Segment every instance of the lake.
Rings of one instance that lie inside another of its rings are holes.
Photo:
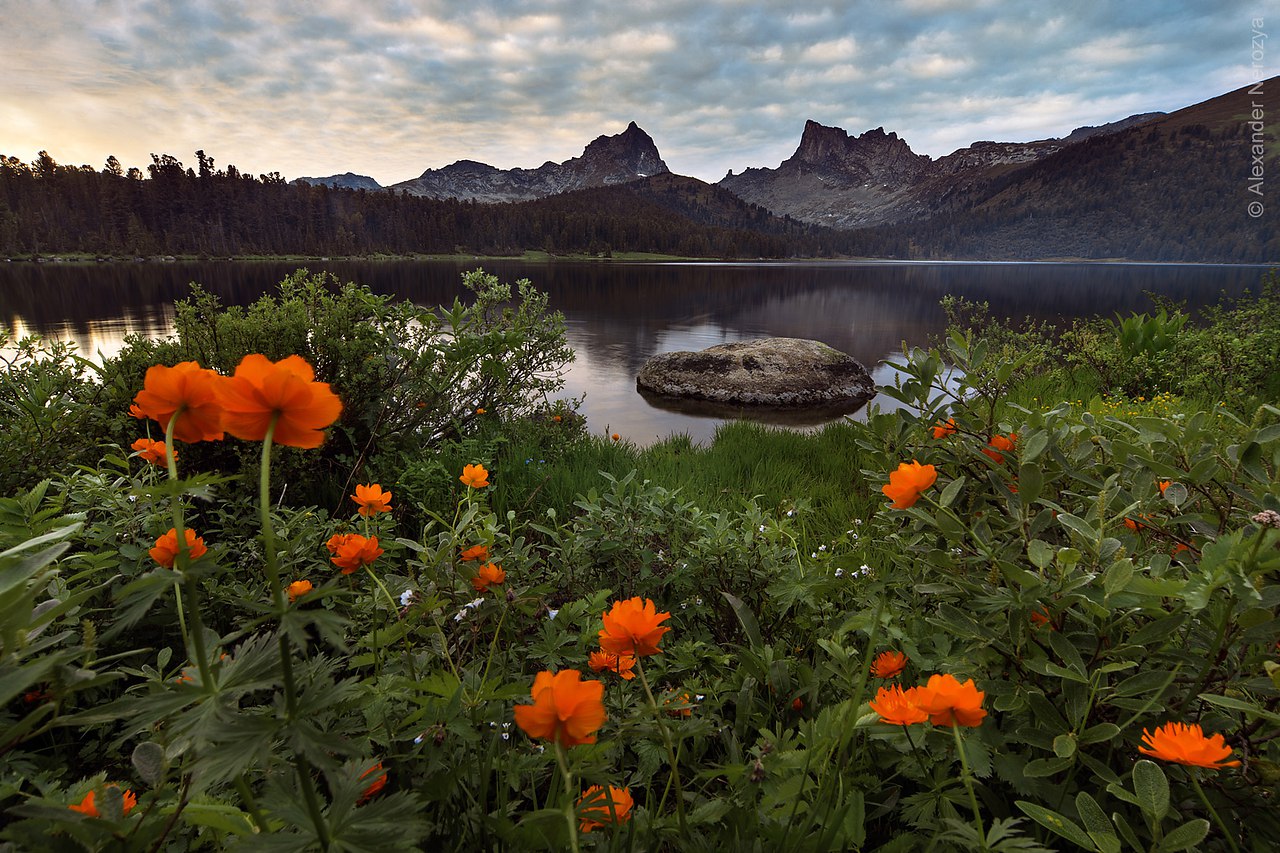
[[[586,396],[581,410],[595,433],[617,432],[640,445],[683,431],[699,442],[708,440],[724,415],[649,403],[636,392],[635,377],[644,361],[655,354],[765,336],[816,338],[859,359],[881,382],[893,375],[879,363],[907,346],[925,345],[945,324],[938,300],[950,293],[988,302],[999,317],[1044,319],[1150,311],[1150,291],[1198,308],[1257,287],[1265,267],[1217,265],[827,261],[781,262],[546,262],[453,260],[447,261],[309,262],[173,262],[74,264],[0,263],[0,317],[16,338],[29,333],[74,341],[84,355],[116,353],[128,332],[160,337],[172,331],[172,301],[187,294],[189,282],[197,281],[228,304],[249,304],[298,266],[332,271],[340,277],[429,306],[450,302],[461,293],[461,273],[480,265],[506,282],[528,277],[565,316],[569,342],[578,356],[566,373],[565,397]],[[803,427],[806,417],[788,419]]]

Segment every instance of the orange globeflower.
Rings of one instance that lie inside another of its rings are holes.
[[[487,413],[486,409],[482,407],[478,407],[475,411],[477,415],[483,415]]]
[[[882,722],[893,725],[910,725],[923,722],[930,716],[916,704],[915,699],[918,688],[912,688],[904,691],[898,684],[890,687],[880,687],[874,700],[869,703],[870,708],[880,716]]]
[[[477,464],[473,465],[469,464],[464,466],[463,472],[458,479],[470,488],[483,488],[489,485],[488,477],[490,473],[481,465]]]
[[[69,809],[94,818],[102,817],[96,806],[96,791],[90,790],[79,804],[70,804]],[[122,795],[122,814],[126,817],[136,805],[136,795],[130,790],[126,789]],[[119,787],[113,784],[106,787]]]
[[[149,550],[150,556],[159,564],[165,568],[173,568],[179,550],[176,529],[171,527],[168,532],[157,539],[154,547]],[[195,561],[205,554],[207,550],[202,538],[197,537],[194,531],[190,528],[184,528],[184,537],[189,559]]]
[[[275,363],[261,354],[249,354],[241,360],[232,377],[226,377],[217,383],[217,398],[224,411],[225,430],[238,438],[254,441],[264,440],[274,419],[275,427],[272,437],[273,443],[307,449],[319,447],[325,438],[323,429],[334,423],[342,411],[342,403],[326,383],[315,381],[313,368],[301,356],[291,355]]]
[[[881,491],[893,501],[892,509],[904,509],[913,506],[923,492],[934,484],[937,476],[935,467],[931,465],[922,465],[914,460],[910,463],[900,463],[896,471],[889,473],[889,483],[881,487]]]
[[[615,654],[641,656],[661,653],[658,644],[661,638],[671,627],[658,624],[670,618],[670,612],[658,613],[652,600],[634,597],[625,601],[614,602],[610,611],[602,615],[604,628],[599,632],[601,650]]]
[[[290,583],[287,589],[288,598],[290,602],[294,602],[300,597],[311,591],[313,587],[312,583],[308,580],[303,579]]]
[[[633,680],[635,676],[634,669],[636,658],[630,655],[620,655],[602,651],[591,651],[589,655],[588,664],[595,673],[606,670],[614,672],[625,680]]]
[[[351,574],[363,566],[370,564],[385,551],[378,547],[377,536],[367,538],[355,533],[343,535],[341,541],[335,544],[334,537],[329,540],[330,550],[335,554],[330,560],[341,569],[341,574]]]
[[[897,651],[885,651],[876,657],[871,666],[871,674],[878,678],[886,679],[895,677],[902,672],[908,659],[904,653]]]
[[[345,533],[339,533],[332,536],[326,541],[326,547],[332,555],[336,555],[350,537],[357,534]]]
[[[135,397],[134,406],[140,413],[158,422],[162,429],[167,429],[171,420],[178,415],[174,430],[174,438],[189,443],[204,441],[220,440],[225,436],[222,421],[223,412],[216,395],[216,389],[222,380],[214,371],[203,368],[195,361],[186,361],[173,366],[155,365],[147,370],[144,381],[144,387]]]
[[[145,461],[155,465],[163,467],[167,465],[166,445],[164,441],[157,441],[143,437],[136,440],[132,443],[131,448],[139,453],[139,457]],[[178,455],[175,451],[174,457],[175,461]]]
[[[358,802],[365,803],[384,788],[389,778],[385,772],[381,772],[363,791],[360,796]],[[363,780],[367,777],[376,772],[383,771],[383,764],[379,761],[367,769],[358,779]]]
[[[1017,438],[1016,433],[1010,433],[1008,437],[997,435],[991,437],[988,443],[989,448],[995,448],[994,450],[985,448],[981,451],[996,463],[1004,463],[1004,458],[1003,453],[997,451],[1009,452],[1014,449]]]
[[[565,670],[558,673],[543,671],[536,676],[531,689],[533,704],[515,706],[514,711],[516,724],[530,737],[555,741],[566,747],[597,742],[595,733],[607,719],[602,699],[604,686],[600,681],[581,681],[581,674],[576,670]]]
[[[148,416],[135,402],[129,406],[128,416],[143,420],[147,419]]]
[[[969,727],[978,726],[987,713],[981,706],[985,696],[985,692],[977,690],[974,680],[970,679],[962,683],[949,674],[934,674],[925,685],[915,688],[914,701],[920,709],[928,713],[932,724],[950,726],[956,724]]]
[[[465,562],[474,561],[488,561],[489,553],[487,546],[481,545],[476,545],[468,548],[461,552],[461,560]]]
[[[619,433],[614,433],[611,435],[611,439],[614,443],[620,441],[621,437]]]
[[[378,513],[391,511],[391,503],[392,493],[388,491],[384,491],[379,484],[356,485],[355,494],[350,496],[359,505],[358,513],[363,516],[374,516]]]
[[[1056,630],[1051,620],[1051,615],[1047,607],[1041,605],[1038,609],[1030,611],[1029,618],[1032,624],[1038,628],[1047,625],[1050,631]]]
[[[491,563],[486,563],[479,570],[476,576],[471,579],[471,583],[477,592],[486,592],[491,585],[502,585],[505,580],[505,572],[502,568]]]
[[[1162,496],[1173,481],[1164,480],[1159,482],[1158,480],[1157,485]]]
[[[1216,734],[1206,737],[1200,725],[1169,722],[1157,728],[1154,733],[1144,728],[1142,740],[1147,746],[1138,748],[1141,753],[1163,760],[1187,765],[1216,769],[1241,765],[1239,760],[1226,761],[1232,754],[1231,748],[1226,745],[1222,734]]]
[[[588,833],[595,829],[623,823],[629,820],[634,801],[628,789],[609,786],[607,792],[600,785],[593,785],[587,789],[577,803],[580,822],[579,832]]]
[[[935,439],[940,439],[946,436],[954,434],[958,431],[953,418],[948,418],[947,422],[935,424],[932,429],[932,437]]]

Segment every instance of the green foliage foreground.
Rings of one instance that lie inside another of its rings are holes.
[[[610,475],[560,512],[458,482],[461,464],[387,435],[388,452],[362,463],[393,493],[392,512],[363,516],[344,498],[338,510],[279,501],[281,480],[306,472],[308,453],[354,467],[357,454],[287,450],[270,458],[256,442],[179,446],[177,480],[120,449],[0,501],[0,836],[15,849],[242,849],[991,850],[1266,850],[1280,834],[1274,803],[1280,772],[1280,673],[1275,662],[1280,609],[1280,409],[1265,404],[1248,420],[1228,409],[1119,416],[1064,402],[1036,408],[1009,404],[1009,382],[1026,368],[983,339],[957,330],[939,349],[906,354],[895,394],[909,409],[850,426],[864,470],[841,473],[874,494],[899,464],[918,459],[938,476],[901,510],[885,504],[819,551],[803,546],[809,509],[745,496],[704,508],[677,489],[630,474]],[[607,718],[594,743],[562,747],[529,738],[512,720],[539,672],[569,669],[603,681]],[[643,596],[671,615],[660,653],[643,659],[644,684],[586,666],[611,601]],[[986,716],[976,726],[888,725],[869,704],[887,684],[918,685],[940,672],[975,681]],[[1140,754],[1144,733],[1171,721],[1223,735],[1237,766],[1189,766]],[[518,482],[508,443],[460,425],[449,454]],[[629,789],[635,803],[626,820],[580,832],[581,796],[593,784]],[[573,414],[512,393],[503,401],[533,413],[516,428],[575,441]],[[181,552],[170,570],[147,554],[178,512],[202,538],[208,553]],[[325,544],[346,533],[377,538],[383,554],[350,574],[341,574]],[[506,577],[486,585],[464,552],[477,545]],[[871,664],[885,650],[906,654],[905,672],[878,679]],[[440,424],[460,423],[476,401],[445,395]],[[120,425],[139,376],[114,391]],[[78,391],[62,395],[69,418],[92,406]],[[964,372],[948,393],[940,380],[950,365]],[[338,387],[347,363],[319,375]]]

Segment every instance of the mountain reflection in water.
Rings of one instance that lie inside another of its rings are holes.
[[[117,353],[127,333],[156,337],[172,331],[172,301],[187,295],[190,282],[198,282],[229,305],[248,305],[299,266],[332,271],[340,278],[428,306],[450,303],[463,293],[461,274],[479,265],[508,283],[524,277],[550,294],[552,307],[565,313],[569,343],[578,355],[566,374],[565,396],[586,396],[582,411],[596,433],[618,432],[642,445],[675,431],[704,442],[730,413],[644,399],[635,388],[635,376],[646,359],[656,354],[766,336],[818,339],[857,358],[885,382],[891,375],[878,362],[908,346],[922,346],[941,331],[946,319],[938,301],[949,293],[988,303],[996,317],[1054,319],[1153,310],[1147,291],[1198,308],[1257,287],[1264,270],[1258,267],[1138,264],[909,263],[887,262],[634,263],[474,261],[114,263],[90,264],[0,263],[0,318],[15,336],[32,333],[74,341],[85,355]],[[796,418],[820,423],[839,413],[810,413]]]

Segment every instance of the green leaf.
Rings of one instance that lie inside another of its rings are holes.
[[[759,649],[764,646],[757,620],[749,608],[738,598],[727,591],[722,590],[721,594],[733,609],[741,625],[752,649]]]
[[[1057,812],[1034,803],[1019,800],[1014,803],[1021,811],[1046,828],[1063,838],[1087,850],[1096,850],[1095,846],[1086,832],[1078,825],[1066,817]]]
[[[1155,821],[1161,821],[1168,812],[1170,796],[1168,781],[1162,769],[1152,761],[1140,760],[1134,766],[1133,773],[1134,789],[1140,808]]]
[[[961,475],[949,483],[943,490],[940,496],[939,501],[940,506],[947,507],[951,505],[959,494],[966,480],[965,476]]]
[[[1033,539],[1028,544],[1028,556],[1033,565],[1040,569],[1045,569],[1052,563],[1054,555],[1054,549],[1050,544],[1039,539]]]
[[[1205,819],[1195,819],[1172,830],[1164,837],[1159,846],[1160,853],[1172,853],[1178,851],[1193,849],[1198,849],[1198,845],[1204,840],[1210,829],[1209,821]]]
[[[1060,513],[1057,520],[1065,527],[1078,533],[1088,542],[1097,542],[1100,538],[1098,531],[1090,524],[1083,519],[1068,513]]]
[[[1039,430],[1032,434],[1027,440],[1022,449],[1022,459],[1027,462],[1034,462],[1044,451],[1048,447],[1049,433],[1045,430]],[[1027,468],[1024,464],[1023,469]]]
[[[1053,752],[1060,758],[1070,758],[1076,752],[1076,739],[1070,735],[1065,734],[1054,737],[1053,746]]]

